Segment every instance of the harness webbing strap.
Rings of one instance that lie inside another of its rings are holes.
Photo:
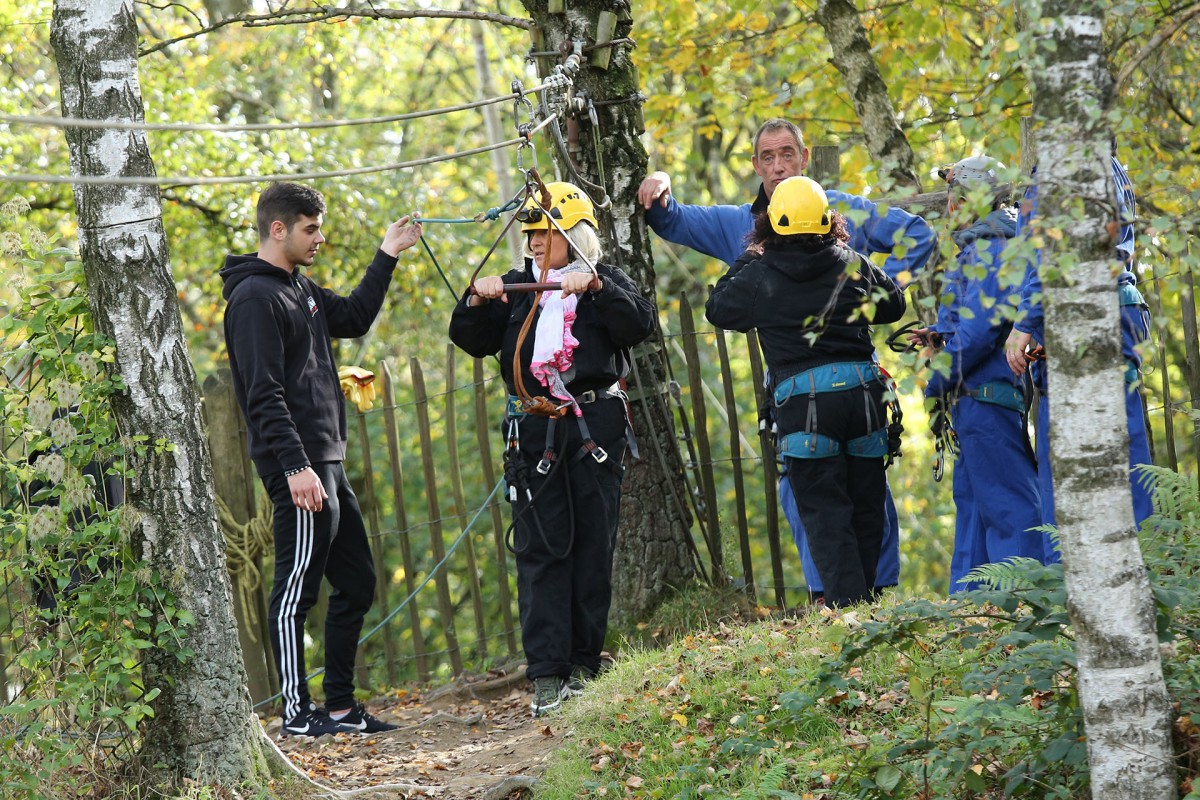
[[[779,451],[782,456],[800,459],[820,459],[833,457],[842,454],[842,444],[835,439],[819,433],[799,431],[780,437]],[[846,441],[845,450],[847,455],[865,458],[882,458],[888,455],[888,428],[882,427],[868,434]]]
[[[1025,397],[1022,389],[1006,381],[993,381],[982,384],[975,389],[960,389],[958,394],[982,402],[1001,406],[1001,407],[1021,413],[1025,413]]]

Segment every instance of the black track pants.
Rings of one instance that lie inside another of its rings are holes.
[[[535,468],[544,451],[547,420],[539,417],[526,417],[520,424],[522,456],[530,466],[532,506],[522,497],[514,506],[512,545],[515,553],[522,638],[530,679],[550,675],[568,676],[575,665],[597,672],[606,634],[611,597],[611,573],[618,518],[626,426],[623,403],[615,398],[584,406],[587,423],[594,440],[607,452],[607,463],[597,463],[589,454],[573,461],[582,443],[579,426],[571,414],[556,423],[557,462],[548,476],[539,475]]]
[[[813,459],[787,458],[788,477],[808,539],[808,545],[824,587],[826,602],[836,607],[868,600],[872,596],[881,548],[885,517],[885,463],[883,458],[863,458],[845,455],[847,442],[884,426],[884,412],[881,383],[871,382],[866,388],[856,387],[846,391],[817,394],[816,431],[841,443],[841,455]],[[805,430],[810,399],[805,395],[794,396],[778,409],[781,431]]]
[[[309,704],[304,651],[304,628],[307,614],[317,600],[323,575],[331,584],[325,628],[325,663],[324,690],[329,709],[349,708],[353,703],[353,674],[358,640],[366,613],[371,605],[375,588],[373,560],[359,506],[340,461],[313,465],[329,496],[319,514],[297,508],[293,503],[287,480],[281,472],[261,478],[274,506],[275,568],[269,607],[270,634],[283,696],[285,721],[290,720]]]

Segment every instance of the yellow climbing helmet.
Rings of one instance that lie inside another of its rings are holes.
[[[566,182],[552,182],[545,185],[550,195],[549,213],[563,230],[569,230],[581,221],[589,221],[594,227],[599,228],[594,212],[594,206],[588,195],[576,186]],[[546,212],[541,208],[539,193],[535,192],[517,214],[517,220],[522,223],[521,230],[527,232],[551,229],[551,224],[545,217]]]
[[[774,232],[783,235],[806,234],[825,234],[831,231],[831,218],[827,197],[821,186],[810,178],[795,175],[776,185],[769,204],[768,213]]]

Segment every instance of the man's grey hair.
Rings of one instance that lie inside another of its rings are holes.
[[[772,118],[763,123],[756,132],[753,139],[753,155],[758,156],[758,144],[761,137],[767,133],[780,130],[785,130],[791,133],[795,138],[801,151],[805,148],[804,138],[799,127],[790,121],[780,118]]]

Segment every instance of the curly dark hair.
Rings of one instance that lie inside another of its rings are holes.
[[[831,227],[829,232],[824,234],[779,234],[774,231],[768,213],[764,212],[756,215],[754,228],[746,238],[747,245],[751,247],[758,246],[765,250],[769,250],[786,245],[790,248],[798,247],[807,252],[816,252],[826,248],[837,242],[844,244],[848,243],[849,237],[845,218],[835,210],[830,209]]]

